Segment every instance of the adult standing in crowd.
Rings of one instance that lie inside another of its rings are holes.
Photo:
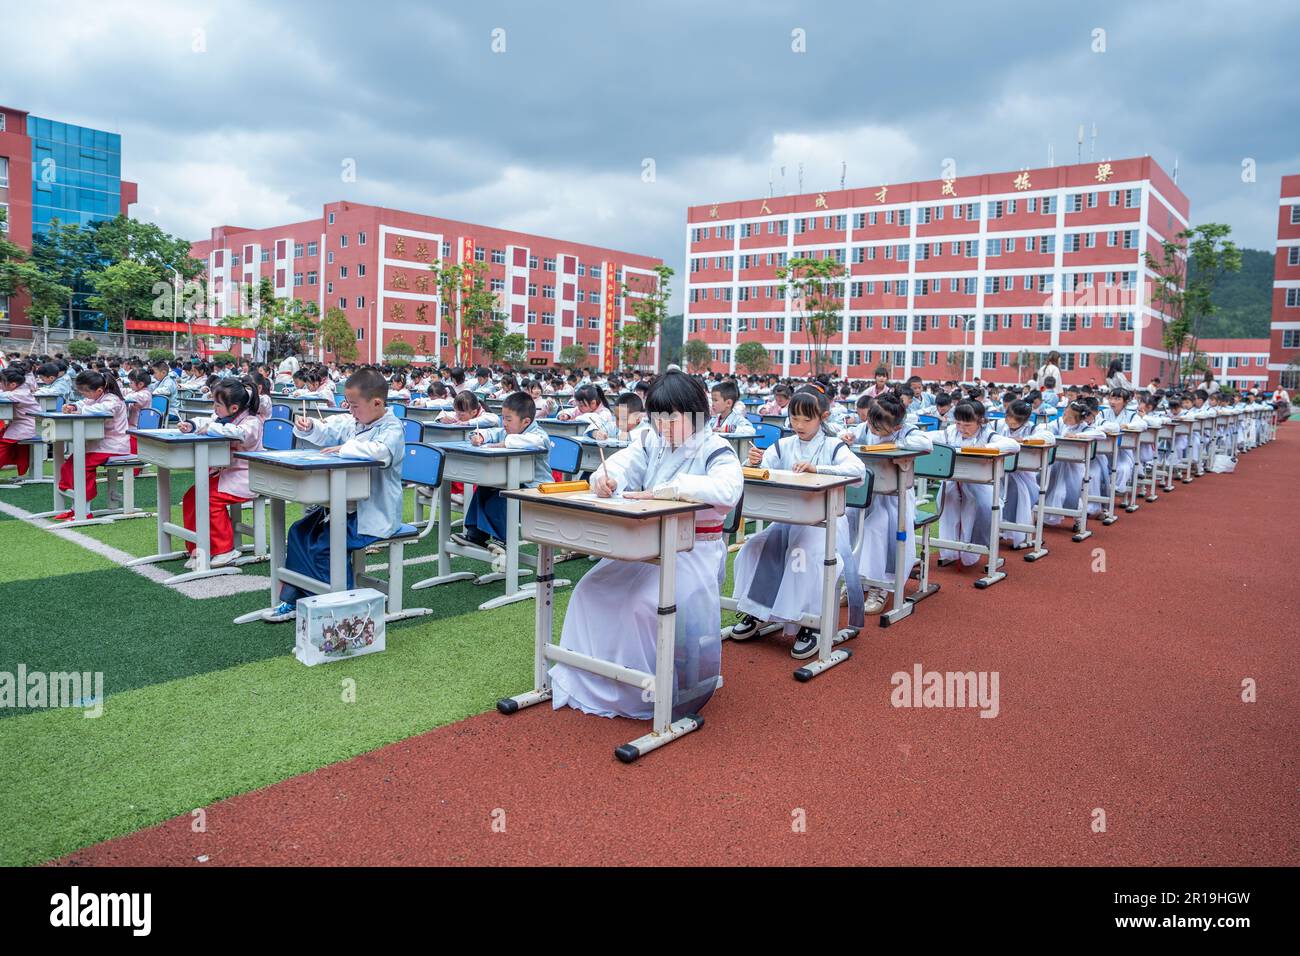
[[[1118,388],[1129,390],[1131,387],[1123,371],[1123,361],[1118,358],[1112,360],[1107,370],[1105,382],[1108,389],[1113,391]]]

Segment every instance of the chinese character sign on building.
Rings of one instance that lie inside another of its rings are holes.
[[[604,347],[602,359],[602,367],[606,372],[616,369],[615,348],[615,341],[617,325],[617,317],[615,304],[617,291],[616,272],[617,268],[613,262],[605,261],[602,265],[604,281]]]

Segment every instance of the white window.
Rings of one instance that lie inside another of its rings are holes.
[[[358,232],[358,245],[366,245],[367,239],[365,232]]]
[[[340,247],[345,249],[348,245],[348,234],[340,234]]]
[[[328,216],[328,224],[332,226],[335,222],[335,212],[330,212]]]

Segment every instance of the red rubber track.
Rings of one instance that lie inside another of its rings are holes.
[[[208,807],[206,833],[193,833],[190,815],[72,854],[61,863],[193,865],[202,854],[210,864],[938,864],[1300,865],[1300,670],[1297,660],[1300,427],[1287,426],[1275,443],[1242,456],[1235,475],[1208,475],[1148,505],[1077,545],[1064,530],[1049,533],[1050,555],[1033,566],[1008,553],[1009,578],[987,591],[975,590],[973,570],[937,572],[943,589],[891,630],[868,629],[851,644],[853,658],[807,684],[796,683],[785,641],[769,639],[725,646],[725,686],[704,711],[706,727],[628,766],[617,762],[612,749],[644,732],[646,724],[534,707],[508,718],[491,712]],[[919,662],[929,671],[999,671],[1001,714],[984,720],[974,710],[894,709],[890,676]],[[1246,677],[1257,681],[1258,702],[1240,699]],[[1105,573],[1091,571],[1095,549],[1104,549]],[[1105,833],[1091,829],[1097,808],[1105,811]]]

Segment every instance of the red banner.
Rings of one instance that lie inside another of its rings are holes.
[[[473,239],[469,237],[462,237],[461,244],[461,263],[464,268],[462,274],[462,288],[467,291],[471,288],[473,281],[473,276],[468,267],[474,262],[475,243]],[[463,308],[457,312],[462,317],[462,333],[460,346],[458,350],[457,363],[461,364],[470,361],[473,354],[470,329],[463,326]]]
[[[607,261],[602,263],[604,282],[604,346],[602,358],[602,367],[605,372],[611,372],[616,369],[615,350],[615,337],[617,325],[617,313],[615,304],[617,288],[616,277],[616,265]]]
[[[191,325],[149,320],[127,320],[125,328],[129,331],[148,331],[170,333],[174,331],[182,334],[192,331],[197,334],[212,334],[230,338],[252,339],[256,337],[256,331],[251,329],[235,328],[206,324],[195,323]]]

